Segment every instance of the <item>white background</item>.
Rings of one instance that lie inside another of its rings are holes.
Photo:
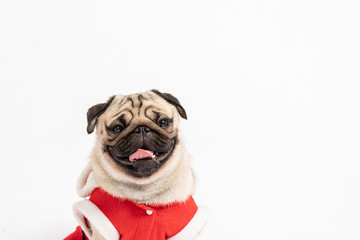
[[[212,1],[208,0],[157,1],[141,0],[93,1],[0,1],[0,82],[1,127],[0,178],[0,240],[34,239],[62,239],[73,231],[77,225],[72,216],[72,205],[78,198],[75,192],[76,179],[86,162],[95,137],[86,133],[86,111],[92,105],[106,101],[110,95],[122,93],[127,94],[155,88],[177,96],[187,111],[189,119],[181,121],[188,149],[193,157],[193,164],[198,176],[197,203],[212,207],[212,217],[201,239],[284,239],[360,239],[360,83],[360,3],[356,0],[311,0],[297,1],[275,0]]]

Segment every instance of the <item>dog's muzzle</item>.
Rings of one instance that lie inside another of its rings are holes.
[[[126,139],[129,141],[123,141],[117,145],[112,146],[108,145],[107,150],[109,154],[116,163],[127,171],[128,173],[137,177],[145,177],[149,176],[159,169],[170,157],[176,145],[176,138],[169,139],[156,133],[146,126],[138,126]]]

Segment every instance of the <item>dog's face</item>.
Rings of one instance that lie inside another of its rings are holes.
[[[103,157],[112,167],[118,171],[136,178],[141,178],[148,177],[156,173],[171,157],[177,144],[179,129],[179,119],[178,115],[186,119],[186,112],[175,97],[169,94],[160,92],[156,90],[152,90],[143,93],[139,93],[125,96],[121,95],[111,97],[106,103],[98,104],[90,108],[88,112],[88,133],[92,133],[96,125],[97,143],[101,145],[102,153]]]

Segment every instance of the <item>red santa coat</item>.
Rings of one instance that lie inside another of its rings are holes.
[[[90,224],[107,240],[166,240],[189,240],[195,239],[204,226],[208,218],[209,210],[205,207],[198,207],[191,196],[184,202],[180,202],[163,205],[145,205],[137,203],[127,199],[116,198],[93,184],[95,183],[91,177],[91,171],[87,171],[85,179],[80,179],[82,185],[79,194],[84,197],[90,195],[90,199],[86,199],[74,204],[74,214],[80,225],[73,233],[63,240],[76,240],[91,239],[92,235]]]

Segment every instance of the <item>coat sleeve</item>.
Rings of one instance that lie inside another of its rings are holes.
[[[65,240],[88,240],[88,239],[82,230],[80,226],[78,226],[75,231],[64,239]]]
[[[207,222],[210,215],[210,211],[211,211],[209,207],[201,206],[199,206],[197,211],[195,215],[191,221],[186,225],[184,229],[183,229],[177,234],[167,239],[168,240],[193,240],[197,238],[198,237],[205,226]]]
[[[94,227],[97,231],[98,234],[102,235],[103,238],[107,240],[119,240],[120,236],[118,231],[104,213],[93,203],[87,199],[83,199],[73,205],[73,209],[75,218],[79,224],[81,228],[87,237],[91,239],[92,237],[92,231],[90,226]]]

